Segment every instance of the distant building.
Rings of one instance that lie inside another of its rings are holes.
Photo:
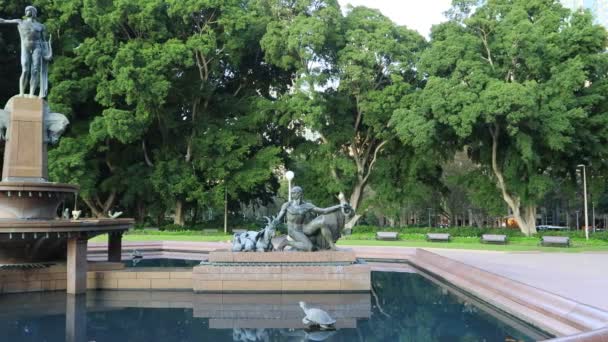
[[[596,23],[608,28],[608,0],[560,0],[561,4],[565,7],[575,10],[582,8],[589,9],[593,13]]]

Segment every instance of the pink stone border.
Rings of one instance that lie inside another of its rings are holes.
[[[565,336],[577,334],[586,331],[603,328],[608,325],[608,313],[601,310],[507,278],[477,268],[422,249],[417,249],[415,254],[411,261],[414,265],[433,275],[437,276],[508,313],[557,336]]]

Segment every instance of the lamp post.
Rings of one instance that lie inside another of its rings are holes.
[[[288,182],[288,201],[291,201],[291,182],[295,176],[294,172],[292,171],[287,171],[285,174],[285,176]]]
[[[576,167],[582,167],[583,173],[583,181],[584,201],[584,212],[585,232],[586,240],[590,239],[589,238],[588,225],[588,214],[587,197],[586,176],[586,168],[584,164],[580,164]]]
[[[427,208],[428,212],[428,225],[430,229],[431,226],[431,208]]]

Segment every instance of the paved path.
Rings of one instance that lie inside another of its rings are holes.
[[[505,277],[545,290],[576,301],[608,311],[608,253],[511,253],[501,252],[437,249],[430,250],[439,254]]]

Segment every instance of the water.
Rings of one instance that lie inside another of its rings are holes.
[[[251,341],[435,341],[533,341],[547,336],[515,321],[502,321],[486,311],[490,309],[475,305],[465,298],[431,282],[418,274],[375,272],[373,276],[373,294],[195,294],[191,292],[106,291],[90,292],[85,296],[66,298],[65,294],[59,292],[36,294],[7,295],[0,297],[0,329],[3,341],[125,341]],[[299,300],[307,301],[309,305],[324,308],[337,320],[337,331],[324,332],[304,330],[301,320],[304,315],[298,305]]]

